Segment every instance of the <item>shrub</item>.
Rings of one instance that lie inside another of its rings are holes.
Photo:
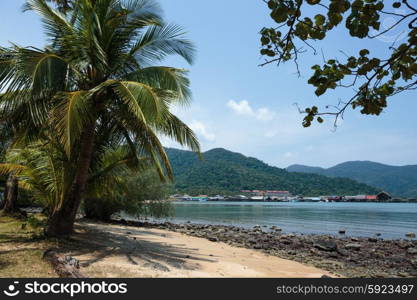
[[[171,204],[167,200],[169,186],[160,180],[156,172],[151,169],[140,174],[130,173],[125,173],[119,181],[112,186],[111,190],[102,191],[101,197],[97,197],[87,198],[84,202],[84,211],[87,218],[105,221],[110,220],[112,215],[123,212],[135,217],[164,217],[172,215],[173,211]]]

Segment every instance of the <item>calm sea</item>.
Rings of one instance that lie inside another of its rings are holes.
[[[390,203],[261,203],[239,202],[179,202],[174,204],[175,208],[175,216],[171,221],[180,223],[189,221],[193,223],[234,225],[250,228],[255,225],[266,226],[265,230],[274,225],[279,227],[288,233],[302,233],[309,234],[313,233],[336,234],[341,229],[345,229],[347,235],[356,236],[373,236],[378,233],[384,238],[403,238],[407,232],[417,232],[417,203],[408,204]]]

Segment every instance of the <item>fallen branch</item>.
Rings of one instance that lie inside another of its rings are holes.
[[[43,259],[47,260],[48,262],[52,264],[53,268],[60,278],[86,278],[80,271],[79,261],[71,256],[63,255],[58,254],[55,250],[49,248],[43,255]]]

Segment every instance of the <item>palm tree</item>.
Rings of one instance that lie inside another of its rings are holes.
[[[162,177],[172,178],[172,173],[167,156],[157,135],[165,135],[195,151],[199,151],[199,144],[191,129],[169,111],[172,106],[188,104],[190,97],[189,83],[186,70],[157,65],[168,55],[177,54],[191,64],[193,60],[194,48],[191,42],[185,39],[181,28],[175,25],[164,24],[159,14],[159,7],[151,0],[72,0],[72,10],[64,14],[47,4],[47,0],[27,0],[24,10],[32,10],[40,14],[47,35],[52,43],[43,49],[29,47],[23,48],[16,45],[0,49],[0,90],[6,90],[0,98],[0,115],[18,123],[25,119],[26,126],[19,126],[22,139],[44,138],[53,135],[58,136],[49,140],[57,144],[67,158],[68,187],[63,187],[63,199],[51,215],[46,232],[51,237],[72,234],[75,217],[85,191],[94,161],[99,156],[100,148],[114,138],[129,146],[132,155],[150,157]]]

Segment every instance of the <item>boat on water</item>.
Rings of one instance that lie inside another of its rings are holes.
[[[205,195],[200,195],[202,196],[192,197],[192,200],[190,201],[195,201],[202,202],[209,201],[209,197]]]
[[[220,195],[215,195],[217,196],[209,197],[208,201],[224,201],[226,198],[225,197]]]

